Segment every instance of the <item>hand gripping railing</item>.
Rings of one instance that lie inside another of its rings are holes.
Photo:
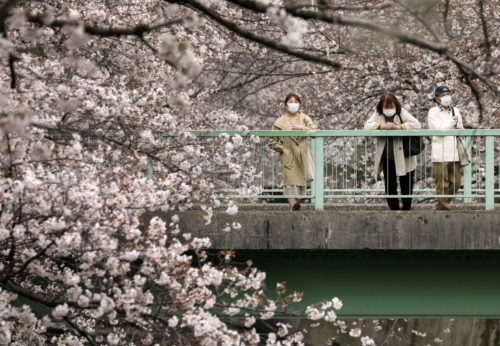
[[[500,154],[500,130],[476,129],[472,130],[335,130],[289,131],[256,130],[247,132],[228,130],[190,131],[196,135],[202,137],[216,137],[222,134],[246,137],[257,136],[263,140],[253,148],[254,156],[253,164],[261,174],[260,187],[262,192],[254,196],[237,194],[238,186],[234,185],[229,189],[227,185],[222,189],[232,198],[264,199],[291,198],[312,198],[316,210],[322,210],[326,199],[358,201],[360,199],[377,199],[389,197],[409,197],[425,199],[440,197],[454,197],[463,199],[464,203],[469,203],[474,199],[484,199],[486,210],[493,210],[495,197],[500,197]],[[426,149],[419,155],[415,176],[416,184],[412,195],[387,196],[382,186],[375,178],[373,157],[375,152],[374,137],[396,137],[421,136],[426,139]],[[282,194],[282,183],[281,162],[275,157],[279,154],[272,154],[267,147],[268,137],[288,137],[307,137],[311,140],[309,145],[315,157],[315,176],[306,195],[286,196]],[[472,159],[472,163],[463,167],[463,184],[462,195],[436,195],[430,156],[431,149],[430,136],[463,136]]]

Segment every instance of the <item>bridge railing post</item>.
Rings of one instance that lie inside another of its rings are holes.
[[[486,156],[485,158],[486,162],[485,175],[486,173],[485,190],[485,204],[486,210],[494,210],[494,196],[495,192],[494,179],[494,136],[486,136],[485,145]]]
[[[472,162],[470,163],[464,167],[464,174],[463,172],[464,178],[464,195],[469,197],[472,193]],[[472,136],[465,136],[465,142],[468,153],[470,154],[472,159],[473,159],[471,151],[472,149]],[[472,198],[468,197],[464,197],[464,203],[470,203],[472,202]]]
[[[313,148],[313,152],[315,159],[315,176],[313,181],[312,188],[314,199],[314,204],[315,210],[324,210],[324,137],[312,137]]]

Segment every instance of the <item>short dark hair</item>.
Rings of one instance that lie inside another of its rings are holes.
[[[301,100],[299,96],[295,94],[291,93],[292,94],[288,94],[285,99],[284,104],[286,105],[289,100],[289,99],[293,97],[297,99],[300,104],[301,102]]]
[[[400,115],[401,111],[401,105],[394,94],[390,93],[386,93],[381,96],[376,108],[378,113],[383,115],[383,107],[389,104],[394,105],[396,108],[396,114]]]

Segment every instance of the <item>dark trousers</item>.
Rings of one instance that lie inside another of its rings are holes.
[[[387,195],[398,195],[397,184],[398,177],[401,190],[401,195],[411,195],[413,190],[414,176],[414,171],[409,172],[405,175],[399,177],[396,175],[396,171],[395,162],[392,160],[387,160],[386,158],[382,158],[382,166],[384,177],[385,191]],[[397,198],[387,198],[387,203],[391,210],[410,210],[411,208],[412,198],[402,198],[402,208],[400,208],[399,199]]]

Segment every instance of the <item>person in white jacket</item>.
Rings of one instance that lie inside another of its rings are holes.
[[[411,195],[413,190],[414,178],[414,171],[417,165],[416,156],[411,156],[405,157],[403,149],[403,139],[400,137],[377,137],[377,143],[375,159],[376,176],[382,170],[384,174],[384,182],[386,195],[397,195],[397,181],[399,177],[399,183],[402,195]],[[394,94],[390,93],[385,93],[380,99],[375,111],[364,125],[365,130],[419,129],[421,126],[418,120],[412,116],[409,112],[402,108],[400,103]],[[387,204],[391,210],[411,210],[412,198],[402,198],[402,207],[400,207],[399,199],[394,197],[387,197]]]
[[[432,153],[433,169],[437,195],[455,195],[461,185],[461,168],[456,136],[432,136]],[[429,110],[427,120],[429,129],[438,129],[442,130],[453,129],[463,129],[463,124],[460,112],[457,108],[451,106],[452,102],[450,90],[447,86],[440,86],[435,89],[435,100],[438,105]],[[436,210],[450,210],[451,197],[437,198]]]

